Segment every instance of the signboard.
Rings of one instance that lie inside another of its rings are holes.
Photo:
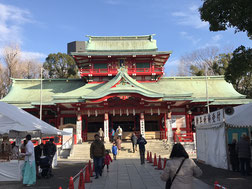
[[[73,135],[73,128],[64,128],[63,131],[65,131],[71,134],[67,135],[63,135],[62,144],[63,144],[62,149],[71,149],[72,144],[72,140],[71,138]]]
[[[223,122],[224,117],[223,116],[223,110],[221,110],[223,109],[212,112],[208,114],[204,114],[199,116],[195,116],[195,126],[203,125],[207,125],[220,123]]]
[[[186,128],[185,115],[172,115],[171,120],[172,128]]]

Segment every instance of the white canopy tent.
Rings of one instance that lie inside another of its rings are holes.
[[[18,107],[8,104],[4,102],[0,102],[0,135],[8,134],[10,137],[14,137],[18,134],[21,137],[25,136],[28,133],[32,135],[33,137],[48,136],[58,135],[69,134],[54,127],[39,119],[23,110],[18,108]]]
[[[199,116],[195,116],[196,136],[197,155],[197,159],[202,161],[208,164],[218,168],[229,169],[228,152],[228,129],[232,128],[239,128],[241,129],[248,128],[249,131],[252,126],[252,103],[244,105],[238,106],[234,108],[234,113],[231,115],[227,115],[223,109],[207,114]]]

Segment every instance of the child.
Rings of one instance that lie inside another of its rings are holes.
[[[114,141],[112,148],[112,152],[114,160],[116,160],[117,151],[117,147],[115,142]]]
[[[106,149],[104,161],[104,165],[103,168],[106,164],[107,166],[107,172],[109,172],[109,168],[110,160],[112,163],[112,160],[109,154],[109,151],[107,150]]]

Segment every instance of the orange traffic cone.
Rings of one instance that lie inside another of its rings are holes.
[[[156,153],[154,155],[154,159],[153,166],[157,166],[157,162]]]
[[[69,184],[69,189],[74,189],[73,177],[70,177]]]
[[[150,151],[149,162],[150,163],[152,163],[152,153]]]
[[[165,157],[164,159],[164,164],[163,169],[165,169],[166,165],[166,163],[167,159]]]
[[[91,183],[92,181],[90,179],[90,173],[89,168],[87,165],[85,172],[85,183]]]
[[[84,177],[83,176],[83,171],[81,171],[80,174],[79,178],[79,182],[78,189],[85,189]]]
[[[147,161],[149,161],[149,151],[147,151]]]
[[[90,173],[90,177],[93,177],[93,171],[91,165],[91,161],[89,159],[89,164],[88,165]]]
[[[219,189],[222,188],[218,186],[220,186],[217,180],[216,182],[215,180],[214,185],[214,189]]]
[[[159,170],[162,170],[162,166],[161,157],[159,154],[158,167],[155,169]]]

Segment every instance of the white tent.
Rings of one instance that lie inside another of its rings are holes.
[[[241,129],[248,128],[249,131],[252,126],[252,103],[244,105],[238,106],[234,108],[234,113],[231,115],[226,115],[223,109],[207,114],[199,116],[195,116],[196,136],[197,155],[197,159],[202,161],[208,164],[218,168],[229,169],[228,152],[227,144],[228,136],[228,129],[233,128],[239,128]]]
[[[32,136],[47,136],[60,135],[64,134],[64,132],[60,130],[59,130],[43,121],[30,114],[23,110],[18,108],[15,106],[8,104],[4,102],[0,102],[0,135],[7,134],[11,136],[11,135],[15,135],[18,133],[19,137],[21,135],[23,136],[28,133],[32,134]]]

